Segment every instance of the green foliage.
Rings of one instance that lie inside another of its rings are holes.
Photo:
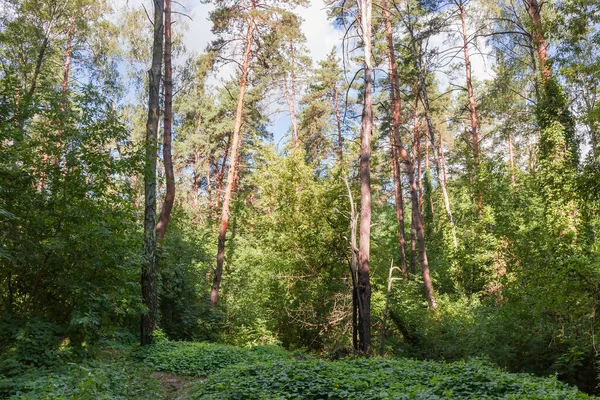
[[[407,360],[364,359],[331,362],[321,361],[274,361],[238,364],[224,369],[199,385],[192,399],[239,399],[324,399],[468,399],[477,398],[500,399],[567,399],[588,398],[576,390],[552,379],[542,379],[523,374],[508,374],[477,361],[443,364]]]
[[[144,364],[155,370],[168,372],[182,375],[203,376],[210,375],[230,365],[245,363],[254,363],[260,361],[291,359],[291,354],[277,346],[257,346],[249,348],[244,348],[233,346],[205,343],[183,342],[164,342],[154,345],[145,347],[137,351],[136,356],[143,360]]]
[[[29,369],[24,373],[17,376],[8,377],[0,374],[0,396],[11,400],[40,399],[93,399],[114,400],[137,399],[141,400],[162,398],[163,394],[158,382],[151,378],[147,369],[133,363],[116,359],[90,360],[74,364],[74,363],[50,369],[45,368]]]

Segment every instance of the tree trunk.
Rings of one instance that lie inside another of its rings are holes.
[[[297,147],[299,144],[298,128],[297,119],[297,115],[296,92],[296,83],[295,64],[294,49],[293,44],[290,40],[291,67],[291,91],[292,113],[292,124],[294,132],[295,144]]]
[[[343,146],[342,125],[339,102],[339,93],[337,87],[333,87],[333,93],[334,105],[336,118],[337,130],[338,141],[337,146],[338,160],[340,164],[343,159]]]
[[[411,41],[411,49],[419,81],[427,126],[432,147],[435,153],[437,149],[436,160],[436,169],[438,181],[442,192],[446,211],[453,238],[453,244],[456,249],[458,246],[454,221],[450,206],[445,179],[442,174],[440,162],[441,162],[441,157],[435,143],[435,132],[431,117],[430,106],[425,78],[427,73],[422,67],[421,58],[417,50],[415,37],[412,24],[412,19],[409,2],[406,2],[409,21],[406,25]]]
[[[56,144],[55,142],[56,150],[56,155],[54,158],[54,165],[59,168],[62,157],[62,152],[61,137],[63,133],[64,124],[64,120],[66,116],[68,92],[68,86],[71,62],[72,46],[72,42],[74,34],[75,20],[74,14],[69,19],[69,23],[67,33],[67,46],[65,51],[65,55],[63,69],[63,78],[61,86],[62,88],[60,108],[61,116],[59,122],[59,128],[57,131]],[[43,177],[41,186],[43,189],[45,177]],[[48,156],[44,153],[43,159],[47,160]],[[66,172],[63,168],[63,174]]]
[[[516,181],[515,174],[515,170],[514,157],[512,139],[512,134],[509,127],[508,133],[508,137],[507,140],[508,144],[509,162],[509,166],[511,177],[511,183],[514,187]]]
[[[472,180],[475,186],[476,201],[478,209],[478,213],[480,217],[483,215],[483,203],[482,194],[478,182],[478,175],[480,160],[479,135],[478,123],[474,93],[472,82],[472,75],[470,58],[468,46],[469,44],[467,33],[465,9],[464,0],[459,0],[458,4],[461,21],[461,32],[463,40],[463,52],[465,63],[465,67],[467,91],[469,105],[472,143],[473,157],[473,163]]]
[[[429,179],[429,185],[431,185],[430,164],[430,160],[429,147],[430,145],[428,140],[426,140],[425,143],[426,147],[425,158],[425,173],[428,175]],[[433,197],[430,192],[428,197],[429,201],[429,206],[430,208],[433,227],[433,231],[437,233],[437,229],[435,223],[435,214],[433,201]]]
[[[435,299],[430,273],[425,243],[425,234],[423,216],[419,209],[419,196],[417,184],[415,177],[415,170],[409,156],[405,149],[401,146],[400,154],[404,161],[407,169],[407,173],[409,177],[409,182],[412,207],[412,215],[419,253],[419,261],[421,268],[423,279],[426,299],[431,309],[436,309],[437,305]]]
[[[392,25],[387,0],[383,0],[382,4],[386,28],[386,33],[388,56],[388,65],[390,77],[390,95],[392,106],[392,122],[390,138],[391,143],[392,165],[394,188],[396,214],[398,225],[398,245],[400,253],[400,261],[402,273],[406,276],[407,272],[405,244],[404,204],[401,172],[398,151],[398,147],[400,143],[401,107],[401,101],[399,93],[399,81],[393,42]]]
[[[414,217],[411,212],[411,242],[410,265],[410,272],[413,276],[414,275],[416,274],[417,252],[416,237],[416,233]],[[409,180],[410,182],[410,178],[409,176]]]
[[[229,215],[229,210],[233,189],[236,179],[237,173],[236,169],[240,142],[241,142],[240,134],[242,122],[244,103],[252,44],[252,36],[254,28],[254,15],[252,12],[249,17],[245,48],[240,85],[240,89],[233,134],[231,146],[230,167],[228,171],[227,184],[223,200],[222,208],[221,223],[219,233],[218,242],[217,263],[210,295],[210,304],[213,308],[217,306],[219,294],[219,289],[222,277],[225,252],[225,245]],[[252,0],[252,9],[256,10],[256,1]]]
[[[294,143],[294,147],[298,147],[299,141],[297,123],[295,115],[292,96],[290,93],[287,77],[285,74],[283,78],[284,83],[284,87],[285,91],[284,92],[288,108],[288,112],[290,116],[290,120],[292,125],[292,131]]]
[[[164,114],[163,145],[163,163],[165,172],[166,184],[166,192],[159,219],[156,229],[157,233],[157,240],[159,245],[165,235],[174,203],[175,195],[175,181],[172,157],[172,122],[173,116],[172,112],[173,92],[172,67],[172,46],[171,23],[171,0],[164,0],[165,11],[164,46],[164,63],[165,67],[164,76],[164,93],[165,97]]]
[[[153,333],[156,328],[158,308],[157,286],[156,241],[156,186],[157,142],[160,108],[159,102],[161,73],[163,50],[163,0],[154,0],[154,31],[152,64],[149,73],[149,92],[148,115],[146,129],[145,158],[145,171],[144,176],[145,196],[144,235],[144,262],[142,269],[141,285],[143,301],[148,310],[141,318],[141,344],[146,345],[152,342]]]
[[[552,72],[548,61],[549,57],[547,50],[548,44],[544,36],[541,18],[541,4],[536,0],[524,0],[525,6],[533,24],[534,30],[532,37],[535,48],[538,56],[539,68],[541,72],[543,81],[545,82],[552,77]]]
[[[62,95],[61,108],[61,113],[64,113],[66,109],[66,103],[68,91],[68,86],[70,70],[71,62],[72,46],[72,42],[74,34],[75,17],[72,15],[69,20],[68,34],[67,41],[67,46],[65,54],[65,62],[63,68]]]
[[[222,191],[225,170],[229,152],[231,146],[232,138],[231,133],[227,138],[227,140],[221,165],[220,170],[217,164],[216,191],[215,208],[218,209],[221,203]]]
[[[357,294],[358,255],[359,251],[356,245],[357,237],[357,225],[358,219],[355,205],[349,183],[344,177],[343,179],[347,189],[350,206],[350,229],[351,233],[349,242],[351,251],[351,260],[350,269],[352,281],[352,342],[354,351],[359,352],[358,327],[358,317],[360,310],[358,306],[359,303]]]
[[[421,149],[421,138],[420,119],[419,122],[416,126],[416,128],[413,133],[416,151],[413,155],[415,159],[416,164],[417,180],[418,184],[419,202],[419,210],[422,214],[423,196],[423,174],[422,170]]]
[[[360,311],[359,316],[359,350],[365,354],[369,354],[371,350],[370,313],[371,288],[370,279],[370,242],[371,220],[371,193],[370,172],[371,140],[373,124],[372,95],[374,79],[371,54],[372,48],[371,40],[372,28],[371,24],[372,14],[372,0],[357,0],[360,11],[360,20],[364,53],[364,77],[365,83],[361,130],[360,167],[360,183],[361,199],[359,253],[358,288],[358,295]]]
[[[197,212],[199,203],[199,194],[198,196],[199,186],[198,166],[199,160],[199,152],[196,150],[194,153],[194,162],[193,181],[192,192],[193,190],[192,196],[194,208]],[[210,174],[207,174],[207,190],[210,194]]]

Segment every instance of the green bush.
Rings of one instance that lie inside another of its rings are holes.
[[[332,362],[317,360],[302,361],[294,360],[279,360],[260,363],[244,363],[227,367],[197,386],[193,399],[372,399],[569,399],[588,398],[575,389],[550,378],[537,378],[524,374],[511,374],[497,370],[480,362],[462,362],[449,364],[406,360],[358,359]]]
[[[144,364],[155,370],[168,372],[182,375],[205,376],[213,373],[227,366],[242,363],[255,363],[260,361],[283,360],[291,358],[291,354],[277,346],[258,346],[250,348],[242,348],[233,346],[204,343],[180,342],[163,342],[140,349],[137,353],[138,357],[143,359]]]
[[[0,375],[0,398],[17,399],[83,399],[96,400],[157,399],[162,398],[162,390],[156,380],[152,379],[148,370],[140,366],[118,360],[113,359],[104,361],[92,360],[81,363],[52,368],[30,368],[23,374],[11,377]]]

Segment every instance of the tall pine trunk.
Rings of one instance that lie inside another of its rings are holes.
[[[337,87],[333,87],[333,95],[335,112],[337,129],[337,150],[338,162],[342,163],[343,157],[343,145],[342,126],[341,115],[340,111],[339,98],[339,92]]]
[[[409,185],[411,200],[411,206],[412,226],[418,247],[419,261],[423,278],[425,294],[428,304],[431,309],[436,309],[437,305],[435,299],[434,291],[431,278],[425,242],[425,233],[423,216],[419,208],[419,196],[416,177],[416,172],[413,164],[407,152],[403,147],[398,147],[399,153],[405,164],[409,181]],[[414,248],[411,257],[411,268],[414,268],[412,264],[412,259],[414,252]]]
[[[166,192],[159,219],[156,229],[157,233],[157,240],[159,245],[165,235],[174,203],[175,195],[175,181],[172,157],[172,124],[173,114],[172,110],[173,96],[172,61],[171,9],[171,0],[164,0],[165,11],[164,46],[164,63],[165,67],[164,76],[164,94],[165,98],[164,113],[163,146],[163,162],[166,180]]]
[[[400,261],[402,273],[406,276],[407,270],[405,243],[405,232],[403,195],[402,180],[398,150],[400,144],[401,102],[399,91],[399,79],[396,63],[391,20],[387,0],[383,0],[382,4],[385,22],[388,56],[388,64],[390,79],[390,95],[392,106],[392,122],[390,138],[392,146],[391,147],[395,202],[396,215],[398,226],[398,244],[400,256]]]
[[[370,274],[370,242],[371,220],[371,192],[370,171],[371,141],[373,125],[372,94],[374,81],[372,59],[371,55],[372,47],[372,0],[357,0],[360,11],[360,21],[364,54],[364,98],[361,129],[360,167],[360,190],[361,194],[359,253],[358,283],[357,287],[360,312],[359,313],[359,351],[367,355],[371,351],[370,308],[371,293]]]
[[[458,248],[455,226],[451,209],[446,185],[446,181],[443,175],[441,163],[441,157],[439,149],[435,146],[435,132],[431,117],[431,113],[430,104],[428,96],[428,92],[425,79],[427,72],[422,66],[421,56],[417,50],[416,39],[412,22],[412,18],[410,7],[410,2],[406,2],[407,14],[409,21],[405,23],[407,29],[410,36],[411,46],[411,50],[416,70],[422,97],[421,97],[424,108],[426,121],[432,148],[435,154],[436,168],[436,174],[438,179],[438,183],[441,189],[446,212],[452,235],[454,248]]]
[[[154,19],[153,52],[151,68],[149,72],[149,97],[145,144],[145,169],[144,174],[145,196],[144,231],[144,262],[142,269],[141,285],[143,301],[148,310],[141,318],[141,344],[146,345],[152,342],[153,333],[157,325],[158,304],[157,287],[157,280],[158,274],[156,260],[156,192],[157,142],[160,108],[159,102],[163,47],[163,0],[154,0]]]
[[[539,68],[541,72],[543,81],[545,81],[552,77],[552,72],[548,61],[549,57],[547,49],[548,45],[547,41],[544,36],[541,18],[541,4],[536,0],[524,0],[529,15],[533,24],[534,30],[532,37],[536,52],[538,56]]]
[[[223,189],[223,182],[225,174],[225,169],[226,169],[229,152],[231,145],[232,140],[232,136],[230,133],[227,137],[227,139],[223,156],[221,163],[221,167],[219,169],[218,164],[215,164],[217,172],[216,177],[216,185],[215,204],[215,208],[218,209],[221,203]]]
[[[471,130],[471,136],[473,155],[473,161],[472,180],[475,186],[476,201],[478,209],[479,216],[483,215],[483,200],[481,190],[478,181],[478,175],[480,159],[479,133],[475,99],[472,81],[472,75],[470,58],[468,46],[469,44],[466,25],[465,5],[463,0],[459,0],[458,4],[461,21],[461,33],[463,40],[463,52],[465,64],[465,68],[467,91],[469,106]]]
[[[242,71],[240,82],[240,89],[231,146],[230,165],[227,177],[227,184],[223,200],[221,220],[218,241],[217,262],[212,285],[210,297],[210,304],[213,308],[217,306],[219,295],[219,290],[222,276],[225,252],[225,246],[227,230],[229,219],[229,209],[234,186],[237,176],[238,161],[238,156],[241,139],[241,128],[242,124],[244,103],[252,44],[252,37],[254,29],[254,15],[252,12],[249,17]],[[256,10],[256,2],[252,0],[252,9]]]

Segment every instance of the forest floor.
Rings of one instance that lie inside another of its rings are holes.
[[[80,362],[60,362],[52,366],[23,368],[21,372],[12,376],[0,375],[0,398],[19,399],[153,399],[161,400],[212,399],[483,399],[584,399],[588,396],[552,378],[540,378],[525,374],[511,374],[478,360],[453,363],[445,363],[385,358],[351,358],[335,361],[323,360],[302,352],[289,352],[277,346],[261,346],[246,348],[214,344],[167,341],[141,349],[128,346],[103,347]]]

